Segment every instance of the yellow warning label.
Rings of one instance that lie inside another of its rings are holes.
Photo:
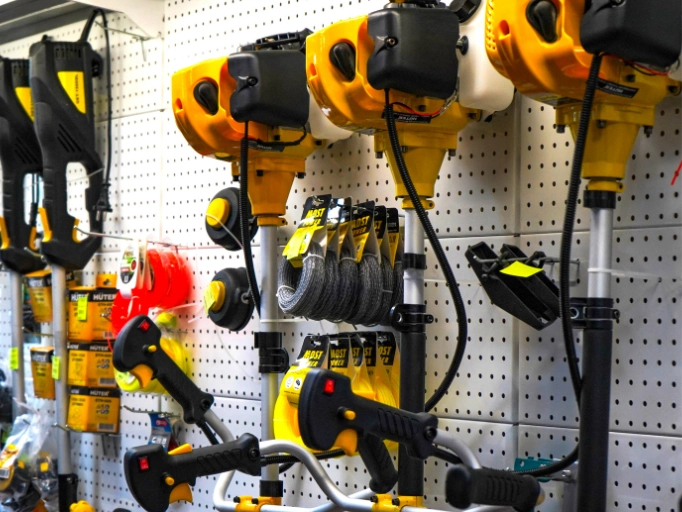
[[[516,261],[504,269],[500,271],[501,273],[512,276],[522,278],[529,278],[543,271],[542,269],[524,264],[518,261]]]
[[[33,122],[34,118],[34,107],[30,87],[15,87],[15,93],[19,101],[26,113]]]
[[[73,103],[80,112],[84,114],[86,113],[86,102],[84,84],[84,74],[80,71],[63,71],[58,73],[58,77],[64,89]]]

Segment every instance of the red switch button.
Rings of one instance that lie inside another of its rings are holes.
[[[144,321],[139,325],[138,329],[143,333],[148,331],[150,327],[150,323],[146,320],[142,320]]]
[[[145,471],[149,470],[149,461],[147,457],[141,457],[138,462],[140,471]]]
[[[323,392],[327,395],[331,395],[334,393],[335,387],[335,381],[332,379],[328,378],[325,382]]]

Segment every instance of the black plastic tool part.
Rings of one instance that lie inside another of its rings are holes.
[[[225,290],[225,298],[221,308],[217,311],[209,310],[208,317],[217,325],[235,332],[242,330],[247,325],[250,320],[254,310],[254,304],[249,291],[249,286],[245,268],[241,267],[239,268],[229,268],[219,271],[212,280],[223,283]]]
[[[552,43],[558,39],[557,24],[558,13],[556,5],[550,0],[534,0],[528,4],[526,11],[526,16],[529,23],[542,38],[545,42]]]
[[[384,494],[389,492],[396,484],[398,480],[398,473],[393,463],[391,456],[383,442],[380,438],[372,435],[366,435],[358,440],[358,451],[362,460],[365,465],[370,476],[369,488],[374,492]]]
[[[545,272],[541,272],[529,278],[525,279],[518,279],[519,284],[528,290],[528,293],[537,298],[550,312],[546,315],[549,319],[553,314],[556,319],[560,317],[559,289],[553,281],[547,276]],[[500,257],[504,260],[527,259],[527,263],[530,265],[541,267],[543,260],[546,256],[544,252],[535,252],[529,258],[519,247],[507,244],[503,244],[500,251]]]
[[[302,439],[308,447],[319,450],[328,450],[333,447],[337,438],[342,431],[350,429],[358,432],[359,437],[370,435],[404,444],[411,456],[424,459],[432,455],[434,448],[429,436],[435,433],[438,423],[438,417],[427,413],[413,413],[385,405],[356,395],[352,392],[350,378],[329,370],[312,369],[306,376],[301,389],[298,413],[299,423]],[[354,411],[355,420],[344,419],[345,411]],[[333,391],[329,393],[329,387],[333,387]]]
[[[469,247],[465,255],[492,303],[537,330],[541,330],[552,324],[558,317],[558,297],[555,293],[556,287],[546,280],[542,280],[536,275],[526,279],[500,273],[503,268],[500,258],[484,241],[473,246]],[[518,257],[525,257],[521,251],[515,248],[512,254],[523,255]],[[481,260],[496,260],[492,263],[482,263]],[[508,254],[510,250],[508,245]]]
[[[9,245],[0,251],[0,258],[6,267],[21,274],[25,274],[42,269],[45,265],[41,260],[24,249],[31,245],[32,226],[26,223],[25,208],[24,179],[29,174],[42,175],[42,159],[40,147],[35,132],[33,122],[19,100],[16,89],[29,87],[29,61],[0,58],[0,164],[2,168],[3,190],[3,212]]]
[[[230,209],[228,217],[222,226],[213,227],[205,220],[205,227],[209,238],[215,243],[230,251],[238,251],[241,249],[240,240],[239,189],[235,187],[230,187],[220,191],[210,200],[223,199],[229,203]],[[258,230],[258,225],[251,215],[251,205],[248,201],[248,213],[251,220],[250,231],[251,239],[254,238]]]
[[[369,14],[367,23],[369,36],[374,40],[375,48],[367,63],[367,77],[371,86],[379,90],[392,89],[413,95],[445,99],[452,96],[457,87],[458,71],[457,45],[459,37],[459,21],[455,13],[447,9],[417,8],[386,8]]]
[[[164,512],[168,508],[173,490],[183,484],[195,485],[197,477],[214,475],[233,470],[237,470],[253,476],[259,475],[261,470],[259,446],[257,438],[250,434],[244,434],[236,440],[213,446],[196,449],[189,453],[174,455],[168,454],[162,445],[152,444],[131,449],[124,456],[124,468],[127,484],[135,500],[148,512]]]
[[[258,370],[260,374],[275,373],[285,373],[289,367],[289,359],[288,352],[282,346],[282,332],[256,332],[254,335],[254,348],[258,349],[259,359],[259,365]]]
[[[43,157],[43,184],[44,196],[43,205],[48,217],[51,237],[44,236],[41,246],[41,251],[49,261],[69,270],[82,270],[100,246],[102,238],[90,236],[79,242],[74,240],[74,228],[76,219],[68,214],[66,168],[69,163],[77,162],[83,165],[88,176],[89,185],[85,192],[85,205],[88,212],[91,231],[102,232],[102,222],[94,208],[98,200],[103,181],[102,163],[96,151],[93,100],[93,75],[102,71],[102,59],[87,42],[55,42],[44,39],[30,47],[30,68],[31,86],[35,112],[35,127]],[[76,106],[60,82],[59,73],[74,73],[64,80],[70,82],[76,99],[85,113]]]
[[[482,2],[481,0],[452,0],[448,8],[453,11],[457,16],[460,22],[463,23],[469,20],[475,13],[480,6]]]
[[[446,482],[446,501],[455,508],[466,509],[473,504],[512,507],[519,512],[529,512],[533,510],[537,503],[541,488],[537,480],[529,475],[519,475],[512,472],[486,468],[474,469],[459,463],[448,470]]]
[[[355,49],[349,42],[339,42],[330,48],[330,61],[340,72],[347,81],[352,81],[355,77],[356,73],[355,69],[356,65],[356,54]]]
[[[582,18],[580,34],[581,42],[586,51],[593,54],[602,53],[612,54],[627,60],[649,64],[663,68],[669,67],[679,59],[682,48],[682,28],[679,23],[682,16],[682,3],[677,0],[637,1],[593,0]]]
[[[183,418],[186,423],[193,424],[204,422],[204,413],[210,409],[214,401],[213,396],[200,390],[192,380],[186,375],[179,368],[160,346],[161,332],[149,317],[141,315],[129,321],[120,332],[114,344],[113,359],[114,366],[118,371],[129,372],[141,364],[152,370],[154,378],[158,379],[171,396],[179,403],[183,410]]]
[[[240,122],[252,121],[270,126],[300,128],[307,123],[309,115],[309,96],[305,68],[305,55],[297,50],[279,50],[275,51],[249,51],[232,54],[228,59],[228,72],[236,82],[236,88],[230,98],[230,112],[233,118]],[[282,94],[283,86],[286,90],[286,94]]]
[[[58,497],[60,511],[66,511],[70,510],[71,505],[78,502],[78,487],[79,479],[77,474],[58,474],[58,486],[59,490]]]
[[[218,88],[216,84],[208,80],[204,80],[196,84],[193,91],[194,98],[209,114],[216,115],[219,111]]]

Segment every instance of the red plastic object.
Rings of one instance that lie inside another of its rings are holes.
[[[167,294],[158,305],[158,307],[168,309],[184,304],[189,296],[191,280],[189,269],[183,257],[172,251],[164,252],[169,262],[168,269],[168,274],[170,278],[170,286]]]
[[[152,288],[146,294],[144,300],[150,308],[159,306],[166,296],[169,290],[170,286],[169,264],[166,255],[154,249],[147,250],[147,259],[152,278]]]
[[[137,291],[135,291],[133,297],[129,299],[122,296],[120,292],[117,293],[112,306],[111,317],[114,334],[117,335],[130,319],[140,315],[147,315],[149,311],[149,307],[142,296],[136,295]]]

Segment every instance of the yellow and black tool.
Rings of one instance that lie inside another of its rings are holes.
[[[556,107],[556,123],[559,128],[569,126],[575,138],[592,57],[581,45],[581,23],[585,9],[585,0],[526,0],[519,2],[504,2],[488,0],[488,27],[486,41],[489,58],[498,71],[510,79],[521,93],[536,100]],[[679,93],[680,84],[661,72],[650,73],[633,62],[627,62],[617,57],[605,55],[602,60],[586,145],[582,176],[588,180],[587,189],[605,192],[622,192],[627,162],[636,138],[642,126],[648,133],[654,125],[655,108],[666,96]]]
[[[353,393],[350,378],[330,370],[312,369],[305,375],[300,392],[299,409],[299,422],[302,438],[307,445],[317,449],[324,450],[336,445],[349,452],[359,448],[361,453],[367,441],[388,439],[399,443],[406,448],[408,454],[419,460],[427,459],[436,452],[436,438],[441,434],[438,430],[438,417],[428,413],[414,413],[369,400]],[[531,511],[536,504],[541,491],[539,484],[535,478],[510,472],[478,467],[474,468],[458,463],[449,471],[446,484],[446,494],[451,505],[464,509],[472,504],[506,506],[513,507],[519,511]]]
[[[35,253],[39,250],[36,243],[37,181],[42,174],[43,165],[40,148],[33,124],[33,104],[29,82],[29,60],[0,58],[0,162],[2,166],[3,188],[3,216],[0,220],[0,234],[2,238],[0,249],[0,259],[7,268],[20,274],[25,274],[39,270],[45,266],[41,259],[27,250],[27,248]],[[33,198],[27,223],[25,211],[25,179],[28,175],[33,177]]]
[[[681,4],[673,0],[660,1],[653,10],[651,3],[569,0],[527,0],[512,2],[487,0],[487,54],[495,67],[512,81],[521,93],[539,101],[556,107],[556,124],[561,130],[569,125],[575,140],[574,153],[561,240],[560,277],[560,314],[568,367],[580,412],[579,445],[563,460],[543,468],[545,475],[565,468],[579,458],[581,468],[577,481],[577,510],[604,510],[607,506],[610,392],[613,336],[613,322],[618,316],[611,293],[612,243],[617,194],[623,191],[627,162],[640,129],[651,134],[654,122],[656,105],[669,95],[680,93],[680,84],[669,78],[665,69],[653,69],[647,65],[666,66],[676,61],[682,39],[679,23]],[[570,270],[572,242],[581,178],[588,180],[582,205],[590,209],[590,269],[586,298],[571,298],[570,293]],[[573,329],[583,329],[581,366],[576,355]]]
[[[193,498],[190,486],[194,486],[198,477],[214,475],[233,470],[237,470],[253,476],[259,475],[261,470],[261,460],[258,439],[250,434],[244,434],[235,441],[193,450],[189,444],[183,445],[167,453],[162,445],[153,444],[128,450],[124,458],[124,468],[127,484],[134,498],[147,512],[165,512],[170,504],[180,500],[192,502]]]

